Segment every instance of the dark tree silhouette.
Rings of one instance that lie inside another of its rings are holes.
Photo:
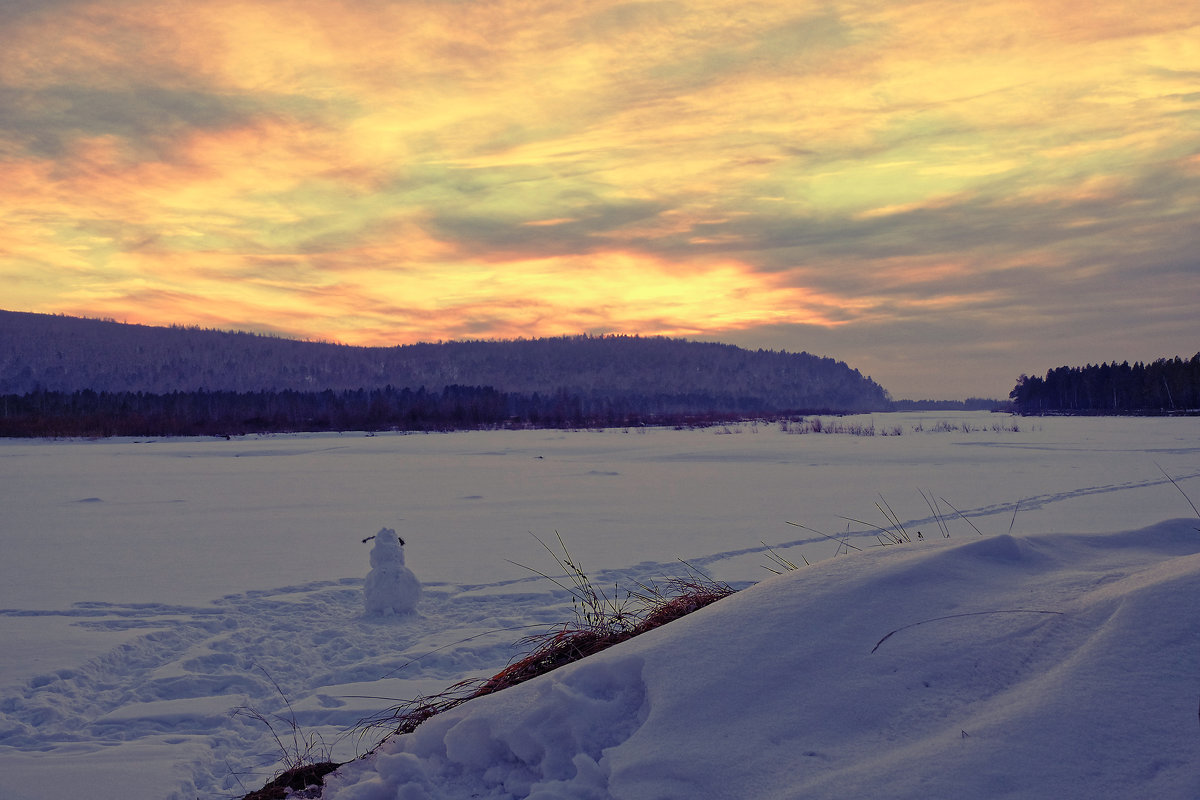
[[[1178,356],[1172,359],[1159,359],[1149,364],[1109,363],[1079,367],[1064,366],[1049,370],[1044,378],[1021,375],[1010,395],[1016,410],[1023,414],[1064,413],[1114,414],[1131,413],[1183,413],[1200,411],[1200,352],[1185,362]]]

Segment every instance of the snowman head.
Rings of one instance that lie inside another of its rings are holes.
[[[403,546],[403,542],[393,529],[383,528],[374,537],[375,542],[369,557],[372,568],[378,568],[386,566],[403,566],[405,562],[405,556]]]
[[[399,548],[405,544],[404,540],[398,536],[395,530],[384,527],[375,536],[375,547],[392,548]]]

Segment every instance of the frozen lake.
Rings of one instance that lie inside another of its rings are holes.
[[[881,494],[905,520],[930,516],[919,489],[944,498],[988,532],[1005,532],[1019,501],[1014,532],[1129,528],[1188,509],[1158,467],[1183,480],[1200,470],[1200,418],[1013,418],[1003,415],[942,413],[842,418],[844,425],[873,420],[879,430],[902,425],[903,436],[794,435],[768,424],[688,430],[506,431],[367,436],[360,433],[207,440],[0,441],[0,485],[6,558],[0,565],[3,607],[64,608],[81,601],[201,603],[234,592],[363,574],[368,549],[360,540],[386,524],[408,539],[409,558],[427,578],[459,583],[490,582],[527,575],[507,561],[540,556],[532,537],[561,533],[584,564],[613,569],[639,562],[700,558],[768,543],[803,540],[810,561],[831,554],[834,546],[785,523],[793,521],[834,534],[846,529],[845,516],[881,521],[873,505]],[[972,426],[973,433],[934,431],[939,422]],[[730,579],[754,579],[758,573],[735,569]]]
[[[561,593],[511,560],[543,569],[552,566],[531,533],[546,539],[560,532],[578,562],[603,581],[677,573],[679,558],[740,586],[766,578],[763,541],[796,562],[833,557],[837,544],[790,521],[867,546],[875,537],[846,516],[882,525],[881,497],[911,529],[941,535],[922,493],[936,498],[953,537],[978,537],[964,517],[986,535],[1124,531],[1195,514],[1163,470],[1200,501],[1200,418],[1015,418],[1002,415],[934,412],[825,419],[826,427],[864,425],[901,435],[798,434],[768,423],[688,430],[502,431],[407,435],[355,433],[196,440],[0,441],[0,638],[0,796],[18,798],[62,797],[82,771],[118,777],[132,760],[146,772],[124,797],[161,797],[185,784],[207,798],[237,793],[239,768],[219,764],[261,744],[250,725],[228,719],[230,709],[247,700],[269,703],[266,681],[245,677],[246,664],[273,662],[293,701],[319,724],[342,725],[370,706],[337,699],[335,687],[369,685],[418,654],[481,631],[561,620],[570,609]],[[408,565],[428,587],[421,622],[390,642],[362,619],[358,594],[368,567],[366,538],[386,524],[407,540]],[[404,693],[406,679],[425,689],[504,665],[515,633],[489,637],[422,671],[410,669],[379,692]],[[352,630],[336,649],[303,639],[313,630]],[[247,790],[269,765],[245,770]],[[291,642],[305,651],[280,658]]]

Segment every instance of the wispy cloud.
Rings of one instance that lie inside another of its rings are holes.
[[[863,368],[899,395],[1003,394],[1018,374],[1064,363],[1182,354],[1199,349],[1186,308],[1193,303],[1200,210],[1200,13],[1192,3],[1163,0],[1148,7],[1008,0],[898,3],[566,2],[543,0],[384,2],[172,2],[60,0],[0,7],[0,270],[8,308],[255,329],[363,344],[598,331],[660,333],[833,354]]]

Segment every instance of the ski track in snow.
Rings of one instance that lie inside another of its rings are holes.
[[[971,509],[960,509],[956,512],[948,506],[940,509],[941,519],[949,524],[960,515],[968,519],[977,519],[1000,514],[1037,510],[1056,503],[1089,496],[1161,486],[1171,487],[1172,483],[1168,478],[1132,481],[1075,489],[1069,491],[1024,497],[1016,501],[1007,501]],[[868,545],[876,542],[877,531],[871,529],[863,530],[861,524],[858,530],[798,538],[770,546],[774,551],[814,544],[818,544],[831,538],[850,542],[858,546],[866,539]],[[706,569],[722,561],[741,556],[765,553],[767,548],[759,546],[720,552],[699,558],[689,559],[687,564]],[[902,521],[905,528],[915,532],[922,526],[935,531],[939,518],[932,516]],[[1200,471],[1171,477],[1177,482],[1200,477]],[[886,528],[888,523],[881,519],[878,524]],[[929,534],[937,537],[937,532]]]
[[[79,627],[137,634],[104,655],[79,666],[38,675],[18,687],[5,687],[0,704],[0,747],[49,753],[64,747],[87,750],[138,740],[169,744],[202,743],[206,754],[196,760],[174,798],[233,798],[259,786],[282,768],[279,747],[264,723],[236,710],[250,708],[272,721],[285,746],[293,745],[291,719],[307,734],[320,735],[315,755],[344,761],[375,746],[382,733],[359,734],[363,720],[396,703],[437,692],[466,677],[486,677],[500,670],[517,652],[513,642],[574,618],[570,595],[538,575],[476,586],[426,582],[418,612],[398,617],[372,618],[362,615],[362,578],[351,578],[228,595],[207,606],[81,602],[66,610],[0,609],[0,616],[69,618]],[[968,519],[1037,508],[1075,498],[1169,484],[1165,478],[1087,487],[961,511]],[[596,586],[627,586],[687,572],[683,564],[646,562],[592,576]],[[593,675],[591,679],[613,683],[605,689],[619,715],[642,702],[628,693],[631,675]],[[718,552],[687,562],[705,571],[726,560],[765,552],[762,546]],[[819,535],[772,546],[777,550],[823,541]],[[933,516],[904,522],[914,527],[937,524]],[[853,540],[874,542],[875,533],[859,530]],[[358,697],[355,692],[395,692],[384,697]]]
[[[1019,500],[990,505],[962,513],[969,518],[987,516],[1007,511],[1034,510],[1059,502],[1095,495],[1154,487],[1172,487],[1172,481],[1164,477],[1160,479],[1150,479],[1117,483],[1074,489],[1069,491],[1024,497]],[[1175,482],[1200,477],[1200,472],[1173,476]],[[912,524],[929,524],[935,521],[933,517],[920,520],[914,520]]]

